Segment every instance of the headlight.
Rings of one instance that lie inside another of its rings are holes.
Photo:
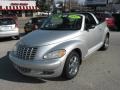
[[[47,53],[46,56],[45,54],[43,58],[46,59],[53,59],[60,58],[64,56],[66,52],[63,48],[62,50],[59,50],[53,51],[49,53]]]

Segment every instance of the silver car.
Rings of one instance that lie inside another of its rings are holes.
[[[17,43],[9,55],[10,60],[12,61],[15,68],[21,73],[25,75],[36,77],[46,78],[62,76],[66,78],[66,79],[70,79],[74,78],[77,74],[79,70],[79,67],[82,61],[83,60],[88,56],[99,49],[104,50],[108,49],[109,43],[109,30],[105,22],[101,23],[97,20],[97,19],[92,13],[76,14],[71,14],[67,13],[69,14],[54,15],[50,16],[43,24],[40,30],[35,31],[27,35]]]
[[[11,17],[0,17],[0,38],[9,37],[13,37],[15,39],[19,39],[20,38],[18,25],[17,24],[17,20],[15,18]]]

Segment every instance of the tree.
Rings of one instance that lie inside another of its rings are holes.
[[[36,0],[36,4],[37,6],[40,10],[41,11],[50,11],[50,7],[51,7],[54,1],[55,0]]]
[[[36,0],[36,5],[39,9],[41,11],[45,11],[49,8],[46,4],[46,0]]]

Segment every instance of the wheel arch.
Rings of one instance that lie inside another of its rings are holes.
[[[110,33],[108,31],[106,35],[106,36],[110,37]]]
[[[72,52],[76,52],[80,57],[80,61],[79,65],[81,65],[82,61],[82,53],[80,49],[79,48],[76,48],[72,49],[69,53],[67,57],[68,59],[68,57]],[[67,59],[66,59],[63,69],[61,76],[64,78],[68,80],[74,78],[72,77],[73,78],[69,77],[68,76],[66,73],[66,66],[69,66],[65,64],[69,63],[67,61]],[[77,75],[76,73],[75,77]],[[78,71],[79,71],[79,70],[78,69]]]
[[[74,51],[78,53],[80,57],[80,65],[82,62],[82,51],[78,48],[76,48],[72,50],[71,51],[69,54]]]

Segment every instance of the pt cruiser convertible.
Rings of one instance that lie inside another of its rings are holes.
[[[10,60],[12,61],[14,66],[18,71],[24,75],[36,77],[46,78],[62,76],[67,79],[71,79],[75,77],[79,71],[79,67],[83,59],[100,49],[105,50],[108,48],[109,44],[109,30],[105,22],[100,23],[96,17],[91,13],[87,13],[73,14],[68,13],[66,14],[57,14],[49,16],[45,21],[42,26],[40,30],[35,31],[27,35],[17,43],[9,55]]]

